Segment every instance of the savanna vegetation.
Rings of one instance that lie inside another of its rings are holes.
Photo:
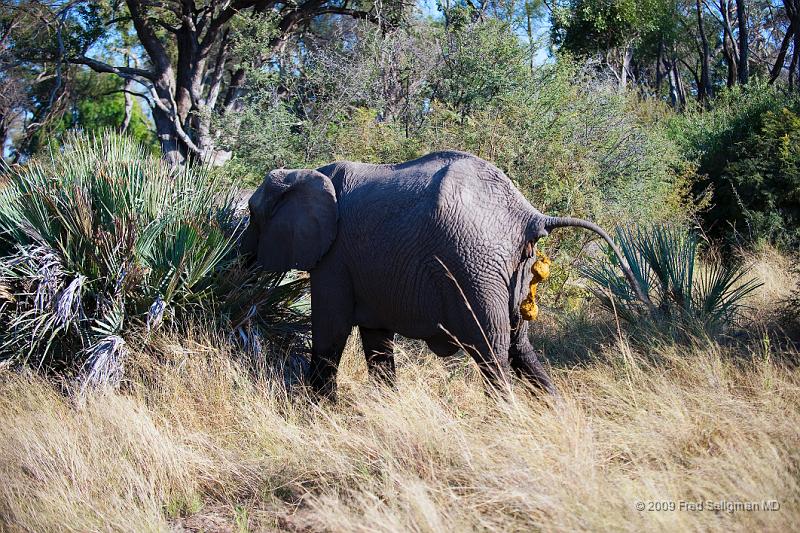
[[[514,530],[790,530],[800,519],[800,358],[800,269],[800,4],[795,0],[680,1],[576,0],[369,0],[189,2],[1,2],[0,25],[0,376],[0,529],[13,531]],[[539,289],[540,318],[532,324],[532,343],[541,349],[562,398],[544,398],[520,382],[509,399],[486,394],[477,369],[465,356],[438,360],[416,341],[398,339],[398,386],[393,390],[369,381],[357,337],[351,339],[342,368],[338,404],[313,403],[299,384],[308,357],[308,277],[302,272],[267,274],[254,271],[237,255],[237,241],[246,221],[242,200],[272,167],[314,167],[338,158],[381,163],[403,161],[440,149],[466,150],[494,162],[542,212],[593,219],[611,231],[656,310],[639,306],[609,252],[587,232],[563,231],[539,242],[553,260],[552,277]]]

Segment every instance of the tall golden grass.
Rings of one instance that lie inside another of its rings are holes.
[[[438,360],[413,343],[400,344],[397,389],[381,388],[369,381],[357,340],[352,338],[340,370],[340,403],[315,405],[300,395],[288,395],[272,380],[255,377],[226,341],[198,327],[183,333],[165,333],[143,349],[134,345],[121,391],[96,391],[83,398],[34,374],[0,369],[0,531],[259,531],[277,529],[312,531],[439,531],[686,530],[791,531],[800,524],[800,359],[761,335],[755,318],[749,341],[631,342],[623,334],[604,337],[591,357],[574,366],[556,366],[550,369],[563,398],[551,402],[518,385],[513,396],[503,401],[485,394],[474,365],[464,359]],[[754,303],[767,306],[773,293],[780,293],[780,267],[766,268],[776,286],[767,284]],[[744,502],[756,502],[775,510],[739,509]]]
[[[266,381],[255,380],[210,335],[197,333],[161,339],[157,358],[142,352],[129,364],[131,379],[122,392],[97,392],[80,403],[39,377],[5,371],[0,377],[0,513],[3,529],[35,531],[155,531],[175,529],[198,531],[255,531],[274,528],[341,531],[588,530],[790,530],[800,522],[800,371],[782,364],[766,344],[747,353],[707,341],[685,348],[666,345],[640,353],[623,340],[604,349],[594,360],[580,367],[552,369],[564,399],[552,404],[520,389],[507,402],[486,396],[471,365],[463,361],[441,362],[411,347],[403,348],[397,390],[380,389],[368,382],[358,351],[350,348],[343,368],[341,401],[336,405],[316,406],[300,398],[289,398]],[[681,502],[762,502],[776,499],[779,511],[681,511]],[[638,511],[636,502],[667,502],[675,502],[675,511]]]

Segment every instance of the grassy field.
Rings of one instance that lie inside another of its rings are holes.
[[[592,344],[591,354],[578,363],[552,365],[551,371],[563,396],[559,402],[546,401],[518,386],[514,398],[502,402],[485,394],[473,365],[462,358],[439,360],[411,342],[399,345],[399,382],[396,390],[380,389],[368,381],[357,338],[352,338],[340,371],[341,402],[317,407],[300,396],[289,397],[269,379],[255,377],[224,340],[201,328],[164,334],[145,350],[133,346],[121,391],[97,392],[81,400],[39,377],[0,370],[0,529],[12,531],[257,531],[275,529],[313,531],[748,530],[790,531],[800,523],[800,378],[797,355],[766,335],[777,304],[792,283],[785,258],[771,254],[753,259],[764,285],[754,297],[750,337],[724,343],[704,340],[681,344],[666,341],[636,342],[616,333],[613,321],[604,334],[573,338],[569,328],[543,323],[564,350]],[[779,509],[747,510],[737,506],[748,501]]]

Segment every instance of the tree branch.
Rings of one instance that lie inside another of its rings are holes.
[[[150,71],[138,68],[117,66],[110,65],[101,61],[83,56],[73,58],[69,59],[69,63],[86,65],[96,72],[105,73],[112,73],[124,78],[139,77],[145,78],[153,81],[156,77],[155,73]]]
[[[217,33],[228,21],[240,11],[254,6],[259,3],[258,0],[234,0],[217,15],[210,20],[206,34],[200,45],[202,49],[207,50],[216,38]],[[276,1],[270,0],[267,7],[271,7],[276,4]]]
[[[150,95],[143,93],[135,91],[124,89],[116,89],[118,90],[113,90],[102,93],[97,96],[101,97],[115,94],[124,93],[143,98],[149,102]]]
[[[367,11],[345,8],[329,8],[325,9],[319,10],[312,15],[315,16],[329,14],[345,15],[355,19],[361,19],[376,23],[379,21],[377,15],[371,10]]]
[[[792,20],[784,36],[776,59],[770,72],[769,84],[773,84],[780,75],[784,67],[785,59],[788,49],[796,31],[794,20]]]
[[[156,24],[172,34],[176,34],[179,32],[180,28],[172,26],[161,20],[155,20]]]

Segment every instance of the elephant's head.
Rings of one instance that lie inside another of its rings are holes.
[[[338,209],[334,187],[329,178],[316,170],[301,169],[297,170],[275,170],[269,173],[262,184],[249,199],[250,222],[242,237],[242,253],[251,255],[264,270],[277,272],[291,269],[310,270],[317,264],[333,243],[337,233]]]

